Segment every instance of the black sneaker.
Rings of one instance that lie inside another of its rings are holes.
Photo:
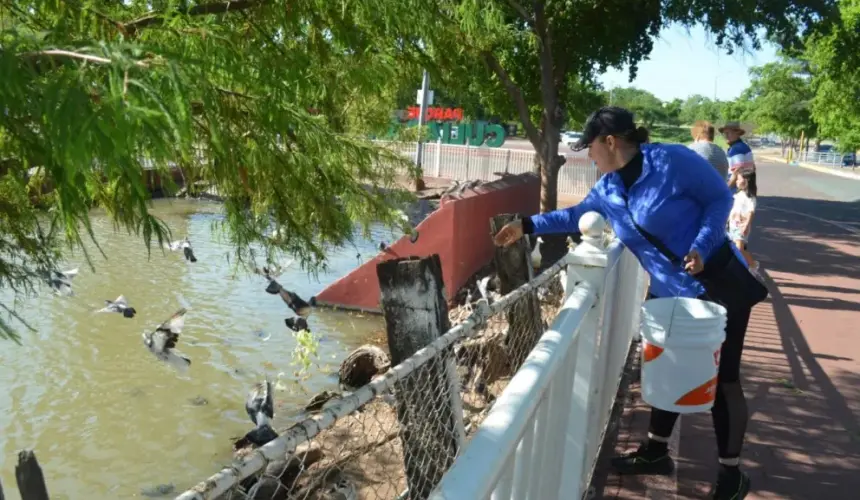
[[[637,450],[623,454],[610,460],[610,464],[616,469],[619,474],[628,475],[669,475],[674,469],[674,462],[669,455],[668,450],[650,450],[646,443],[642,443]]]
[[[740,471],[736,474],[720,474],[716,483],[712,489],[708,498],[715,500],[741,500],[745,498],[750,490],[751,486],[751,479],[744,473]]]

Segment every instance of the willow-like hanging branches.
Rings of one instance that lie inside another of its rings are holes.
[[[204,181],[225,198],[223,233],[234,248],[238,263],[254,258],[251,248],[263,248],[267,258],[288,252],[310,270],[324,265],[326,248],[348,242],[357,226],[367,233],[371,223],[404,224],[395,211],[409,196],[396,188],[395,176],[409,166],[402,159],[365,139],[388,126],[399,80],[415,70],[397,59],[372,35],[379,27],[400,23],[406,30],[411,19],[408,2],[351,1],[348,6],[319,0],[206,2],[133,0],[124,2],[39,0],[0,2],[0,261],[0,286],[28,292],[69,248],[82,248],[83,238],[94,238],[88,214],[95,205],[105,210],[120,228],[139,234],[147,245],[167,240],[170,229],[149,212],[144,163],[163,175],[178,165],[187,183]],[[273,226],[280,227],[278,239],[267,238]],[[0,319],[0,336],[12,330]]]

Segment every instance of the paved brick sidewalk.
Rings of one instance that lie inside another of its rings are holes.
[[[746,340],[742,371],[751,417],[742,465],[752,478],[753,488],[750,499],[846,500],[860,498],[860,309],[860,183],[856,183],[855,200],[836,201],[805,186],[777,186],[778,167],[760,173],[772,183],[767,191],[780,196],[760,197],[750,249],[760,260],[772,297],[755,308]],[[709,413],[682,417],[676,438],[677,478],[651,478],[619,477],[608,471],[604,456],[597,472],[595,498],[641,499],[646,498],[704,498],[716,471],[716,447]],[[619,424],[616,442],[609,442],[614,454],[634,447],[647,431],[647,409],[638,397],[638,387],[633,386]],[[842,194],[846,186],[819,186]]]

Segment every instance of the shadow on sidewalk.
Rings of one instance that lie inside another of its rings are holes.
[[[788,197],[784,196],[759,196],[757,200],[759,208],[772,208],[807,214],[820,218],[842,223],[853,224],[860,222],[860,192],[854,201],[838,201],[813,198]],[[753,226],[759,226],[755,220]]]
[[[836,275],[860,280],[860,252],[857,248],[860,243],[860,227],[853,227],[850,223],[860,223],[860,201],[848,203],[823,200],[814,200],[798,198],[760,197],[759,210],[754,221],[750,249],[752,253],[763,258],[764,267],[775,272],[792,272],[802,269],[804,275]]]

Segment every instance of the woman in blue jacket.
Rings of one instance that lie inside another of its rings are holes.
[[[585,212],[596,211],[609,221],[616,235],[637,258],[651,277],[650,292],[653,297],[705,297],[705,290],[700,281],[691,276],[702,272],[705,262],[717,254],[738,258],[737,249],[728,247],[725,227],[732,203],[732,196],[723,178],[699,155],[683,145],[649,144],[647,130],[636,126],[631,112],[617,107],[603,107],[589,117],[582,137],[574,147],[578,150],[589,148],[589,156],[604,174],[583,201],[576,206],[515,221],[502,228],[494,239],[497,245],[510,245],[525,234],[578,233],[578,221]],[[712,413],[719,451],[720,470],[711,498],[739,500],[745,497],[750,487],[750,479],[739,468],[739,458],[748,419],[746,403],[740,383],[740,359],[751,308],[727,307],[726,339],[722,348],[716,397]],[[679,414],[652,408],[648,438],[637,450],[613,459],[613,465],[621,474],[668,474],[675,468],[666,446]],[[666,255],[666,247],[671,254],[684,258],[682,263],[673,263]],[[663,245],[663,252],[651,243],[655,240]],[[726,304],[720,297],[707,297]]]

